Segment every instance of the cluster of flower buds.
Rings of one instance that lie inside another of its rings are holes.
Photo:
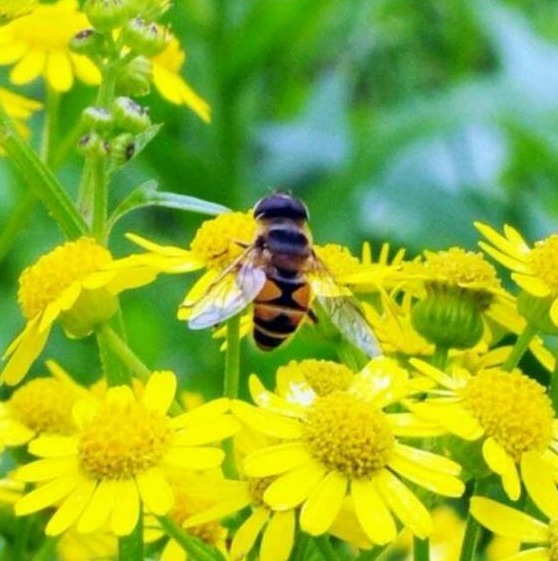
[[[168,46],[171,36],[166,27],[157,22],[166,11],[171,3],[167,0],[86,0],[83,9],[92,27],[81,31],[73,39],[70,45],[74,52],[87,56],[97,64],[102,65],[103,61],[110,60],[119,65],[116,86],[117,92],[122,95],[139,96],[149,93],[152,71],[149,59],[161,53]]]
[[[136,137],[147,129],[151,124],[147,107],[141,106],[128,97],[117,97],[109,109],[102,107],[87,107],[82,113],[82,126],[85,133],[80,139],[79,146],[83,154],[87,157],[110,157],[111,163],[116,167],[122,166],[134,156],[137,146]]]

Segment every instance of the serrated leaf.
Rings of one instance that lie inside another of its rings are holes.
[[[119,204],[110,217],[108,221],[107,228],[108,233],[113,228],[117,221],[130,212],[137,209],[151,206],[155,206],[215,216],[229,211],[228,208],[222,205],[194,197],[170,192],[162,192],[158,191],[158,182],[155,180],[150,180],[135,188],[130,195]]]

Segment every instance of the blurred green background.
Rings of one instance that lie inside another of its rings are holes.
[[[166,124],[156,140],[114,179],[111,196],[115,203],[146,179],[156,178],[162,190],[192,195],[244,210],[275,188],[288,189],[305,200],[311,211],[313,232],[317,243],[335,242],[346,244],[358,255],[363,241],[370,240],[377,251],[383,242],[408,249],[408,255],[458,245],[474,250],[478,237],[471,223],[478,219],[499,228],[505,221],[518,227],[531,242],[555,229],[558,204],[558,3],[554,0],[510,1],[420,0],[177,0],[166,18],[189,55],[182,74],[212,106],[213,123],[207,126],[185,108],[167,104],[155,92],[138,101],[150,107],[152,120]],[[213,397],[221,392],[223,356],[209,332],[192,332],[175,318],[177,305],[196,276],[161,277],[154,285],[123,295],[122,304],[130,344],[151,369],[172,368],[180,374],[185,386]],[[16,300],[17,278],[23,268],[62,241],[58,228],[38,203],[9,238],[0,262],[0,347],[4,349],[24,324]],[[110,247],[118,257],[136,250],[122,235],[129,230],[159,242],[186,246],[204,217],[162,209],[146,209],[126,216],[114,229]],[[334,355],[313,330],[305,327],[287,347],[268,354],[257,351],[249,340],[243,342],[243,373],[257,372],[269,376],[277,366],[292,358]],[[100,372],[93,338],[68,342],[57,328],[42,358],[53,358],[79,376],[93,380]],[[0,160],[0,227],[19,208],[27,190],[7,160]],[[64,97],[59,142],[94,96],[94,90],[80,85]],[[60,180],[75,194],[83,159],[75,152],[59,171]],[[39,100],[44,96],[42,83],[16,90]],[[39,145],[43,115],[35,116],[31,143]],[[2,67],[0,84],[7,85],[8,68]],[[42,360],[33,369],[43,371]]]

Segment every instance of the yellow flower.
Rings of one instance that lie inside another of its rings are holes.
[[[487,498],[478,496],[471,497],[470,513],[484,526],[497,535],[535,546],[499,559],[502,561],[556,561],[558,557],[558,491],[553,483],[548,483],[549,477],[545,476],[537,480],[535,471],[534,477],[527,485],[528,491],[533,501],[543,516],[543,520]],[[534,470],[539,469],[535,466],[529,466]]]
[[[96,66],[86,57],[70,52],[69,41],[78,32],[90,26],[85,15],[79,12],[78,2],[74,0],[59,0],[55,3],[39,5],[31,15],[11,22],[0,29],[0,64],[9,65],[16,63],[10,73],[10,82],[15,85],[26,84],[41,76],[45,78],[51,88],[59,92],[68,91],[73,85],[75,77],[90,85],[100,84],[100,73]]]
[[[40,110],[42,108],[42,104],[34,100],[16,94],[4,88],[0,88],[0,103],[5,109],[7,113],[12,120],[17,131],[26,139],[29,135],[29,130],[25,123],[31,116],[33,112]]]
[[[186,520],[196,514],[213,506],[219,499],[207,496],[206,489],[224,480],[221,474],[210,474],[203,476],[182,470],[171,471],[169,476],[175,498],[174,506],[168,515],[180,528]],[[226,557],[227,553],[226,542],[228,530],[217,521],[208,521],[201,524],[189,527],[188,533],[200,539],[208,545],[217,549]],[[187,553],[175,539],[169,538],[164,545],[160,557],[161,561],[186,561],[190,558]],[[160,539],[165,535],[164,531],[156,517],[149,515],[144,518],[144,539],[146,543],[151,543]]]
[[[156,278],[153,271],[122,267],[112,268],[112,257],[108,250],[89,238],[81,238],[75,241],[67,242],[42,257],[33,265],[24,270],[20,277],[18,298],[22,312],[27,322],[25,327],[7,349],[3,358],[8,360],[0,376],[0,381],[12,385],[17,384],[25,375],[46,344],[53,324],[58,321],[70,337],[77,338],[87,336],[98,325],[113,315],[117,308],[116,295],[124,290],[141,286]]]
[[[412,365],[420,372],[435,381],[442,389],[432,391],[432,396],[419,403],[406,403],[416,414],[432,422],[437,422],[448,431],[464,439],[473,441],[482,439],[482,451],[483,457],[490,470],[500,476],[505,491],[512,500],[518,500],[521,490],[521,479],[527,485],[534,472],[528,468],[532,462],[540,467],[541,473],[548,461],[558,465],[558,457],[554,451],[558,433],[551,402],[544,387],[518,370],[507,372],[497,369],[485,369],[472,376],[466,369],[454,367],[451,374],[447,374],[422,361],[411,360]]]
[[[481,223],[476,223],[475,226],[488,241],[479,244],[484,251],[507,268],[512,271],[512,278],[516,284],[528,294],[536,298],[548,301],[549,314],[553,324],[558,327],[558,234],[554,234],[542,240],[536,242],[530,247],[518,231],[508,225],[504,225],[504,235],[499,234],[489,226]]]
[[[397,534],[396,518],[416,535],[423,538],[431,534],[432,522],[428,510],[400,477],[440,494],[457,497],[463,493],[464,485],[458,478],[460,466],[445,458],[400,442],[398,437],[417,438],[438,434],[431,423],[424,423],[409,413],[391,413],[383,410],[405,394],[405,380],[401,379],[401,369],[393,362],[375,358],[356,378],[347,391],[334,391],[326,395],[294,402],[266,390],[254,376],[251,380],[251,392],[257,408],[240,401],[233,402],[233,411],[245,425],[280,441],[246,456],[243,469],[252,478],[274,478],[263,494],[263,500],[271,508],[281,511],[301,506],[299,522],[302,530],[312,535],[320,535],[329,531],[346,498],[351,502],[360,526],[370,541],[383,545],[394,540]]]
[[[141,503],[146,511],[159,516],[168,513],[174,505],[174,493],[165,471],[172,466],[193,470],[207,470],[220,466],[224,456],[222,449],[208,445],[233,435],[239,426],[228,413],[229,400],[220,399],[173,418],[166,414],[175,396],[176,377],[171,371],[153,372],[139,400],[129,386],[110,387],[103,400],[92,397],[76,403],[73,415],[79,430],[71,436],[43,435],[29,443],[29,451],[40,459],[23,466],[17,471],[17,479],[39,484],[15,504],[16,514],[21,516],[50,507],[56,508],[45,529],[47,535],[58,535],[75,524],[78,532],[88,533],[97,530],[107,523],[116,535],[128,535],[137,525]]]
[[[58,365],[51,361],[47,361],[47,366],[52,376],[36,378],[28,382],[16,390],[7,401],[0,403],[0,441],[9,446],[15,446],[24,444],[40,434],[71,434],[76,429],[72,416],[72,409],[75,403],[86,395],[86,390],[74,382],[68,374]]]
[[[15,19],[29,14],[35,10],[38,5],[38,0],[0,0],[0,25],[3,25]]]
[[[180,75],[181,69],[186,59],[186,54],[182,49],[178,40],[173,36],[170,41],[168,46],[162,53],[151,59],[153,76],[152,75],[153,82],[157,89],[163,97],[172,103],[179,105],[186,105],[193,111],[203,120],[208,123],[211,121],[211,113],[209,104],[192,89]]]

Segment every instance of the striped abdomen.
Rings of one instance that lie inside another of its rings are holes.
[[[311,298],[310,285],[302,274],[286,274],[283,270],[282,274],[269,274],[266,283],[254,301],[254,311],[253,315],[254,327],[254,338],[257,345],[262,349],[267,350],[275,348],[283,342],[292,334],[309,311]]]

